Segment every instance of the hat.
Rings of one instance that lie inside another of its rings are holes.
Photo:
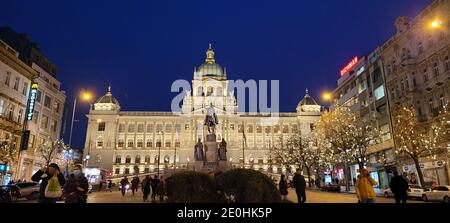
[[[60,170],[58,165],[56,163],[53,163],[49,164],[49,167],[52,167],[59,171]]]

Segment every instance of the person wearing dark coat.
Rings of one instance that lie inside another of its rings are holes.
[[[152,193],[151,197],[153,201],[154,200],[156,199],[157,191],[157,187],[159,184],[159,180],[156,174],[152,180],[151,178],[151,187]]]
[[[127,177],[125,176],[120,182],[121,186],[121,190],[122,196],[125,196],[125,193],[127,189],[126,188],[127,185],[129,185],[129,182]]]
[[[39,170],[31,177],[32,181],[38,182],[42,180],[41,184],[40,182],[40,187],[38,201],[40,203],[56,203],[57,199],[58,198],[49,198],[45,197],[45,191],[48,184],[48,181],[55,175],[57,176],[60,186],[63,187],[65,183],[65,179],[63,174],[61,173],[60,172],[59,166],[55,163],[51,163],[48,167],[44,167]]]
[[[131,182],[131,186],[133,197],[135,193],[136,192],[138,191],[138,187],[140,182],[139,177],[136,176],[136,178],[135,176]]]
[[[285,175],[281,175],[281,178],[279,184],[279,189],[281,196],[281,197],[283,201],[287,199],[288,191],[288,187],[287,182],[285,178]]]
[[[300,168],[299,170],[298,168],[293,179],[293,185],[296,190],[297,197],[298,199],[298,203],[305,203],[306,201],[306,190],[305,192],[306,187],[306,183],[305,179],[301,174]]]
[[[82,171],[82,166],[78,164],[74,168],[73,173],[69,175],[69,178],[64,187],[64,191],[66,195],[65,203],[86,203],[87,201],[87,193],[89,189],[89,184],[87,179],[84,175]]]
[[[409,187],[408,183],[403,177],[399,175],[397,171],[394,171],[394,177],[391,178],[391,180],[390,187],[395,199],[396,203],[401,203],[399,202],[406,203],[407,199],[407,191]]]
[[[146,201],[147,201],[149,194],[150,194],[151,182],[150,176],[147,175],[145,179],[142,182],[143,198],[144,203]]]
[[[164,201],[165,187],[165,181],[163,176],[161,176],[159,182],[158,186],[157,187],[157,193],[160,197],[160,202],[163,202]]]

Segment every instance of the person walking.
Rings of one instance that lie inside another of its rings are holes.
[[[157,187],[157,193],[160,197],[160,202],[163,202],[164,200],[165,183],[165,181],[163,175],[162,177],[161,175],[158,186]]]
[[[399,202],[406,203],[407,201],[407,191],[409,186],[407,181],[400,175],[399,175],[397,171],[394,171],[394,177],[392,177],[390,185],[391,190],[394,195],[394,196],[396,203],[401,203]]]
[[[82,166],[78,164],[74,166],[73,173],[69,175],[68,181],[66,183],[64,187],[65,197],[66,197],[65,202],[68,203],[86,203],[87,201],[87,194],[89,186],[87,178],[84,175],[82,171]]]
[[[140,182],[139,177],[136,176],[136,178],[135,176],[131,182],[131,186],[133,197],[135,193],[136,192],[138,191],[138,187]]]
[[[110,180],[108,180],[106,191],[107,192],[108,191],[112,192],[112,181]]]
[[[121,187],[122,196],[125,196],[125,193],[127,189],[126,188],[128,184],[129,186],[129,182],[127,176],[126,176],[120,181]]]
[[[150,193],[151,184],[151,180],[149,175],[147,175],[145,179],[144,179],[142,183],[143,197],[143,201],[146,202]]]
[[[39,195],[38,202],[41,203],[56,203],[56,202],[58,198],[46,197],[45,192],[48,184],[51,179],[55,176],[57,177],[60,187],[63,187],[65,184],[65,180],[64,176],[60,171],[59,166],[55,163],[51,163],[48,167],[44,167],[37,171],[32,177],[32,181],[37,182],[42,181],[40,185]]]
[[[282,201],[288,200],[287,199],[288,191],[288,187],[287,182],[285,176],[286,175],[281,175],[281,178],[279,184],[279,189],[281,196]]]
[[[99,186],[98,192],[99,191],[100,192],[102,190],[103,184],[104,183],[102,179],[100,179]]]
[[[376,195],[374,191],[373,186],[376,185],[376,181],[371,177],[368,170],[364,168],[360,169],[360,174],[358,175],[355,187],[356,194],[360,203],[374,203],[375,201],[375,197]]]
[[[159,178],[158,180],[157,175],[154,175],[154,177],[151,181],[151,185],[152,195],[151,194],[152,201],[155,201],[156,199],[157,192],[157,188],[159,184]]]
[[[298,168],[293,179],[293,186],[295,187],[298,200],[298,203],[305,203],[306,201],[306,190],[305,192],[306,186],[306,182],[304,176],[301,175],[301,170],[299,169]]]

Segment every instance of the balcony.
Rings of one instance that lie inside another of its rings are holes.
[[[12,118],[7,116],[1,116],[0,114],[0,129],[4,129],[8,131],[15,132],[13,133],[19,134],[21,133],[23,129],[23,125],[21,123],[17,122]]]

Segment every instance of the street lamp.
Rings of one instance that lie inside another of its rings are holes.
[[[158,153],[158,180],[160,177],[160,151],[162,144],[162,140],[164,133],[163,131],[159,131],[158,134],[159,138]]]
[[[431,28],[435,28],[433,29],[440,28],[442,25],[442,21],[438,19],[436,19],[431,22],[430,23]]]
[[[71,124],[69,140],[69,147],[71,147],[72,135],[73,131],[73,127],[75,115],[76,108],[77,102],[77,97],[74,97],[73,110]],[[81,100],[86,102],[90,102],[93,96],[92,93],[91,93],[87,91],[84,91],[79,94]]]

